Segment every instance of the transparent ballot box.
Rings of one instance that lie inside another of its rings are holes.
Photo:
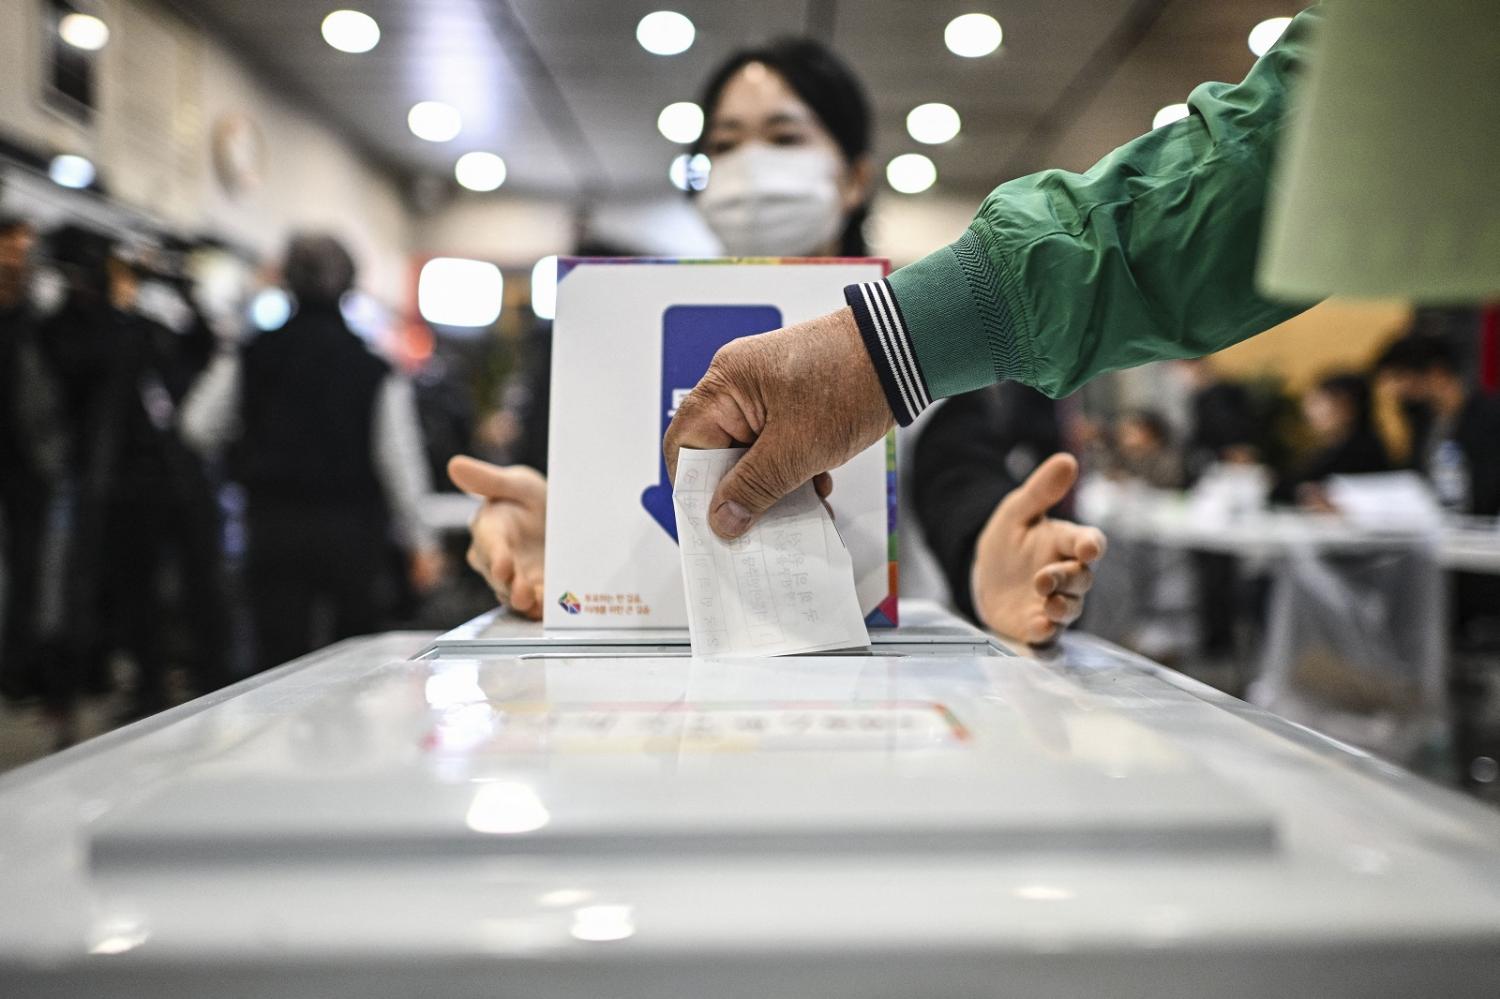
[[[902,607],[905,628],[878,634],[867,654],[738,660],[690,657],[684,633],[552,633],[493,616],[436,638],[401,633],[347,642],[0,779],[0,995],[530,996],[1249,995],[1496,995],[1500,918],[1500,816],[1098,641],[1075,635],[1044,656],[1024,655],[930,606]]]

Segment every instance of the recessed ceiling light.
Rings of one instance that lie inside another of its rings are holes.
[[[1267,19],[1257,24],[1249,33],[1248,44],[1252,53],[1258,57],[1265,54],[1279,39],[1291,22],[1292,18],[1284,16]]]
[[[684,153],[674,158],[669,168],[669,179],[676,188],[683,191],[701,191],[707,186],[711,169],[711,160],[703,153],[693,154]]]
[[[665,106],[657,116],[657,130],[670,141],[683,145],[697,141],[697,137],[703,133],[703,110],[691,101],[680,101]]]
[[[96,51],[103,48],[108,42],[110,35],[109,29],[105,22],[96,16],[75,12],[63,16],[58,23],[58,33],[60,38],[70,46],[87,51]]]
[[[1152,120],[1152,129],[1158,128],[1186,118],[1190,113],[1188,105],[1184,103],[1174,103],[1163,107],[1157,111]]]
[[[410,109],[407,120],[411,132],[418,137],[430,142],[446,142],[456,137],[461,130],[462,124],[460,113],[453,107],[438,101],[424,101],[416,104]]]
[[[948,142],[958,134],[961,128],[961,120],[955,109],[945,103],[926,103],[915,108],[907,115],[906,123],[908,132],[913,139],[924,144],[939,144]]]
[[[507,166],[500,156],[489,152],[475,151],[460,156],[455,165],[455,178],[460,185],[470,190],[478,192],[489,192],[497,189],[505,182],[507,175]]]
[[[694,103],[685,101],[671,104],[665,107],[658,116],[657,125],[659,132],[670,141],[680,144],[688,144],[697,140],[703,131],[704,115],[702,109]]]
[[[664,10],[647,14],[638,23],[636,34],[639,44],[649,53],[665,56],[679,54],[691,47],[695,38],[695,28],[691,20],[678,12]]]
[[[958,16],[948,23],[944,35],[945,42],[950,51],[957,55],[968,58],[976,58],[988,55],[998,49],[1002,42],[1003,32],[999,22],[989,14],[971,13]]]
[[[62,154],[54,157],[50,162],[48,172],[50,179],[60,186],[73,189],[83,189],[88,187],[95,181],[96,169],[90,160],[82,156],[70,154]]]
[[[886,171],[887,179],[892,188],[901,193],[908,194],[920,193],[930,188],[936,181],[936,169],[931,159],[922,154],[909,153],[896,156],[890,161]]]
[[[324,19],[321,26],[322,37],[332,47],[343,52],[356,54],[371,51],[380,41],[380,29],[375,19],[360,11],[345,9],[331,11]]]
[[[493,263],[472,259],[440,257],[428,260],[419,273],[418,298],[419,314],[432,324],[459,327],[488,327],[499,317],[503,301],[503,274]]]

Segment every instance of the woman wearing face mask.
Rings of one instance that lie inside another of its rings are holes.
[[[706,125],[692,152],[708,154],[712,165],[706,189],[695,196],[695,204],[729,256],[867,256],[863,231],[872,192],[871,114],[862,86],[840,59],[816,41],[793,39],[734,54],[710,77],[701,103]],[[972,596],[977,615],[990,628],[1034,642],[1045,641],[1078,616],[1091,576],[1087,565],[1103,553],[1103,538],[1097,530],[1046,518],[1046,511],[1064,496],[1076,475],[1076,463],[1066,456],[1054,456],[1021,485],[1008,479],[996,495],[1006,497],[962,539],[974,567]],[[470,564],[513,609],[532,618],[541,617],[544,588],[542,577],[546,483],[539,471],[521,466],[500,467],[460,456],[449,464],[450,475],[459,487],[486,500],[471,524]],[[1003,476],[1000,458],[984,477]]]

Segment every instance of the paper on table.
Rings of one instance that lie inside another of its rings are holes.
[[[850,557],[828,513],[808,482],[776,504],[748,533],[729,543],[714,534],[707,522],[708,504],[719,481],[748,449],[692,450],[680,449],[673,496],[683,568],[693,654],[774,656],[864,647],[870,644],[857,596]]]

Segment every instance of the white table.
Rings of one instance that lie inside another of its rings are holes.
[[[691,659],[678,632],[592,645],[492,618],[439,639],[401,633],[346,643],[0,777],[0,995],[379,997],[916,996],[1496,996],[1500,987],[1500,815],[1103,643],[1076,635],[1042,659],[1025,658],[930,607],[904,607],[911,635],[884,635],[873,654],[736,661]]]
[[[1147,541],[1161,546],[1237,556],[1253,563],[1279,557],[1299,545],[1332,552],[1371,552],[1401,548],[1424,542],[1429,536],[1422,531],[1374,531],[1355,526],[1335,514],[1288,510],[1264,510],[1225,520],[1208,521],[1195,517],[1186,495],[1172,492],[1136,491],[1094,521],[1105,533],[1125,539]],[[1500,573],[1500,526],[1489,518],[1460,518],[1448,522],[1435,537],[1437,563],[1444,569],[1484,573]]]

